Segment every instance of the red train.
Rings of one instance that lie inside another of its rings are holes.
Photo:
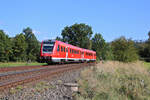
[[[51,63],[53,62],[57,63],[62,62],[83,62],[96,61],[96,52],[91,50],[80,48],[76,46],[71,45],[57,40],[44,40],[46,41],[42,41],[41,45],[40,56],[41,62]]]

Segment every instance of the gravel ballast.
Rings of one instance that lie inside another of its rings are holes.
[[[1,95],[0,100],[73,100],[73,98],[74,92],[68,87],[63,84],[68,83],[76,83],[80,76],[80,73],[83,68],[81,69],[76,70],[72,71],[69,71],[59,75],[60,76],[55,76],[51,78],[44,79],[36,82],[37,83],[30,83],[27,85],[21,86],[23,85],[18,86],[14,88],[10,89],[10,91],[5,94]]]

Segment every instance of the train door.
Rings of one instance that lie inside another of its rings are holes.
[[[66,47],[66,61],[68,61],[68,47]]]
[[[82,60],[84,60],[84,53],[83,51],[81,56]]]
[[[94,58],[94,53],[92,53],[92,61]]]

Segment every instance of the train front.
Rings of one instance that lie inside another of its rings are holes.
[[[51,63],[52,62],[53,50],[55,44],[55,40],[45,40],[47,41],[43,41],[41,44],[40,54],[40,58],[41,62]]]

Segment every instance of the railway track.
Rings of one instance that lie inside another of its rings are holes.
[[[38,65],[40,66],[24,66],[10,67],[1,67],[0,69],[0,73],[12,71],[24,70],[37,69],[42,67],[46,68],[47,67],[51,67],[49,66],[54,67],[55,67],[55,65],[48,65],[50,66],[44,65],[45,66]],[[62,65],[58,65],[56,66],[61,66]]]
[[[32,73],[32,74],[41,72],[45,72],[49,70],[57,69],[58,68],[65,67],[68,65],[64,65],[62,66],[52,66],[42,67],[42,66],[39,68],[32,69],[31,67],[31,69],[27,68],[27,70],[23,69],[23,70],[16,71],[12,71],[0,73],[0,82],[3,80],[5,80],[9,78],[12,78],[18,76],[16,77],[20,76],[24,75],[22,76],[28,75]]]
[[[42,79],[47,77],[51,77],[55,75],[57,75],[61,73],[77,69],[80,69],[78,68],[89,66],[94,64],[88,64],[90,63],[85,64],[81,63],[83,64],[69,64],[63,65],[59,66],[61,65],[50,66],[44,67],[40,67],[37,69],[38,68],[33,69],[31,68],[30,70],[30,68],[26,70],[15,71],[0,73],[0,90],[3,90],[7,88],[7,89],[15,86],[31,82]]]

